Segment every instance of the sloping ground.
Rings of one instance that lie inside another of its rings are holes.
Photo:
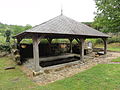
[[[47,86],[40,87],[41,90],[119,90],[120,88],[120,65],[116,64],[118,65],[114,64],[100,64],[90,69],[75,75],[69,78],[64,79],[53,83],[51,84],[45,85]]]
[[[120,52],[120,43],[112,43],[108,44],[108,50],[111,51]],[[94,47],[97,47],[102,48],[103,46],[103,44],[98,44]]]
[[[19,66],[15,66],[15,65],[11,59],[7,57],[3,57],[5,58],[0,58],[0,90],[119,90],[120,88],[120,65],[118,64],[100,64],[89,69],[87,68],[88,67],[84,67],[84,69],[78,69],[70,70],[72,71],[71,74],[72,77],[64,78],[66,79],[60,78],[63,80],[59,80],[53,83],[42,86],[40,86],[31,81],[34,79],[29,78],[27,78],[31,76],[27,75],[20,70],[23,67]],[[104,60],[102,62],[104,61],[109,61],[119,56],[120,56],[120,53],[111,52],[112,55],[110,56],[105,60],[105,57]],[[9,70],[4,70],[5,67],[9,67],[7,66],[14,66],[17,68]],[[69,70],[67,70],[65,75],[66,75],[70,73]],[[100,59],[98,58],[100,62],[103,58]],[[80,72],[80,70],[84,72],[79,73],[77,72]],[[74,72],[75,72],[79,74],[73,75],[75,74]],[[86,69],[88,69],[89,70],[85,70]],[[63,75],[60,73],[59,73],[59,74]],[[107,62],[103,62],[105,63]],[[95,63],[94,65],[96,65]],[[55,77],[54,75],[53,77]],[[43,80],[42,82],[44,82]]]
[[[40,85],[45,85],[52,82],[56,82],[55,81],[63,79],[67,77],[70,77],[78,73],[87,69],[89,69],[94,66],[98,64],[105,63],[109,63],[111,60],[117,58],[115,57],[120,57],[120,53],[114,52],[108,52],[107,56],[102,55],[104,56],[102,56],[89,59],[86,63],[85,61],[85,65],[84,63],[79,64],[81,63],[78,63],[75,65],[69,67],[65,67],[64,69],[64,67],[56,69],[54,69],[54,68],[50,70],[50,72],[48,71],[44,71],[47,73],[42,74],[32,78],[32,80]],[[25,72],[29,72],[28,71],[28,70],[24,68],[25,69],[21,69]],[[31,76],[31,72],[30,74],[28,73],[27,73],[28,74]]]
[[[15,65],[15,64],[11,59],[7,57],[2,57],[4,58],[0,58],[0,90],[29,90],[36,86],[37,86],[37,85],[33,83],[30,79],[28,79],[24,73],[20,70],[20,67],[16,66]],[[7,67],[12,67],[10,66],[15,66],[15,69],[5,70],[3,70]]]

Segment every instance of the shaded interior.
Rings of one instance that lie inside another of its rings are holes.
[[[59,59],[58,59],[51,61],[41,61],[40,64],[41,67],[46,67],[55,65],[67,63],[75,61],[80,60],[80,58],[76,56],[72,56],[74,57],[70,57]]]

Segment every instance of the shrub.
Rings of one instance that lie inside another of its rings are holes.
[[[0,45],[0,50],[2,51],[6,51],[10,52],[11,48],[9,45]]]
[[[111,37],[112,38],[108,38],[107,41],[108,44],[113,43],[120,43],[120,34],[114,34],[110,35]],[[103,43],[103,40],[101,39],[96,39],[94,43],[95,44],[99,44]]]
[[[107,42],[110,43],[120,43],[120,37],[119,37],[113,36],[115,37],[110,38],[109,37]]]
[[[95,44],[99,44],[103,43],[103,40],[99,38],[98,40],[97,38]]]

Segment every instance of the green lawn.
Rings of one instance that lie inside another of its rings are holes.
[[[120,47],[112,47],[108,48],[108,50],[113,51],[120,51]]]
[[[0,58],[0,90],[119,90],[120,88],[120,65],[118,64],[100,64],[90,69],[86,70],[85,71],[80,73],[73,76],[72,77],[57,81],[53,83],[43,86],[39,86],[31,81],[31,80],[27,78],[25,74],[19,69],[21,67],[17,66],[15,70],[4,70],[4,67],[11,65],[11,64],[14,65],[14,63],[8,58]]]
[[[80,73],[72,77],[64,79],[65,80],[61,80],[51,84],[47,85],[43,87],[40,88],[46,89],[49,88],[49,90],[57,90],[55,89],[60,90],[119,90],[120,88],[120,65],[114,64],[115,65],[111,64],[107,65],[108,64],[101,64],[99,65],[98,65],[90,69]]]
[[[21,72],[19,68],[17,65],[16,69],[10,70],[4,70],[4,68],[10,66],[14,66],[14,63],[8,58],[0,58],[0,90],[28,90],[33,87],[36,86],[33,82],[32,84],[32,81],[28,79],[22,71]]]
[[[120,57],[117,58],[112,60],[112,62],[120,62]]]
[[[119,51],[120,53],[120,43],[110,43],[112,44],[108,44],[108,46],[107,50],[114,51]],[[99,48],[103,48],[104,47],[103,44],[97,44],[95,47]]]

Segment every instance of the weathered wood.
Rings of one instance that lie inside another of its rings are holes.
[[[84,44],[85,38],[79,38],[80,44],[79,42],[80,46],[80,57],[81,61],[84,61]]]
[[[34,68],[35,72],[39,71],[40,70],[39,59],[39,47],[38,46],[40,41],[38,37],[34,37],[32,38],[33,40],[33,51],[34,63]]]
[[[102,38],[104,43],[104,54],[107,54],[107,38]]]
[[[34,35],[35,33],[39,35],[42,34],[47,34],[47,37],[51,37],[55,38],[56,37],[63,38],[67,37],[66,38],[70,37],[68,38],[73,37],[84,37],[82,36],[89,38],[98,38],[105,37],[109,37],[109,36],[98,31],[90,27],[79,22],[76,22],[76,21],[69,18],[63,15],[59,15],[61,16],[58,16],[50,20],[49,20],[46,22],[36,26],[34,29],[34,27],[22,33],[18,34],[15,36],[13,37],[21,37],[26,38],[24,37],[29,38],[31,38],[31,35],[29,34],[33,34]]]
[[[98,55],[104,55],[104,52],[97,52]]]
[[[78,43],[80,43],[80,40],[77,38],[75,38]]]
[[[69,38],[70,44],[70,53],[74,52],[72,50],[72,42],[74,39],[73,38]]]
[[[14,69],[16,68],[12,66],[13,67],[6,67],[5,70]]]

